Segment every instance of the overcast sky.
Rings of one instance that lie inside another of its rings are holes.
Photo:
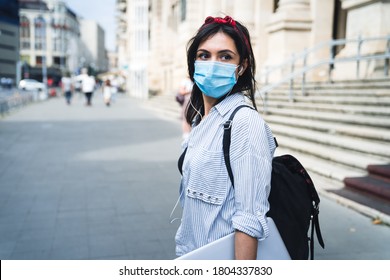
[[[82,18],[94,20],[98,22],[100,26],[104,29],[105,33],[105,40],[106,48],[111,51],[115,51],[115,41],[116,23],[115,19],[116,11],[116,0],[63,0],[71,10],[73,10],[77,15],[82,17]]]

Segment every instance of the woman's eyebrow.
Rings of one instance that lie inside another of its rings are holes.
[[[218,51],[219,55],[221,53],[226,53],[228,52],[233,54],[235,55],[237,54],[233,51],[229,49],[226,49]],[[197,52],[205,52],[209,53],[211,52],[205,49],[198,49]]]
[[[237,54],[233,51],[229,49],[224,49],[226,50],[221,50],[217,52],[220,53],[224,53],[228,52],[234,54],[235,55]]]

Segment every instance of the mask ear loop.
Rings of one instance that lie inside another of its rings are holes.
[[[181,219],[179,218],[172,218],[175,210],[176,210],[177,207],[183,194],[184,190],[182,191],[181,191],[180,195],[171,212],[169,217],[170,221],[170,224],[174,223],[175,221]]]
[[[234,86],[230,89],[230,90],[225,96],[224,98],[226,98],[230,95],[232,91]],[[239,75],[241,74],[237,73],[238,77],[236,80],[238,81],[238,78],[241,76]],[[237,68],[242,66],[241,65],[237,65],[236,69]],[[238,71],[240,72],[242,70]]]
[[[192,101],[190,97],[189,101],[192,108],[196,111],[197,115],[199,115],[199,116],[202,121],[203,116],[202,115],[195,107],[192,103]]]

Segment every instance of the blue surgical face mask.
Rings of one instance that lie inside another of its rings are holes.
[[[220,98],[230,92],[237,81],[236,76],[236,70],[238,66],[234,64],[211,61],[195,61],[195,66],[194,79],[196,84],[203,93],[208,96],[216,99]]]

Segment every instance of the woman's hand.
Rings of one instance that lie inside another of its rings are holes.
[[[237,230],[235,233],[235,259],[238,260],[255,260],[257,256],[257,249],[258,241],[257,239]]]

